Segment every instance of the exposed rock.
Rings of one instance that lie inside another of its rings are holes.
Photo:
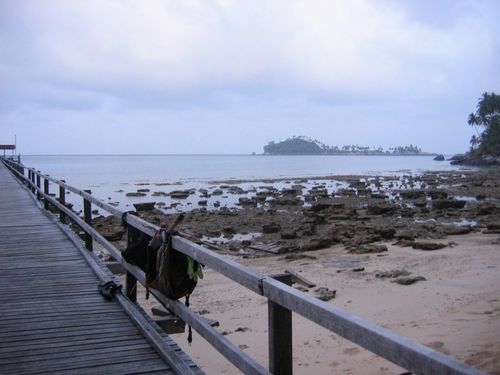
[[[266,234],[272,233],[276,233],[281,231],[281,225],[280,225],[276,223],[269,223],[271,224],[267,224],[263,225],[262,229],[263,233],[268,233]]]
[[[433,158],[433,160],[438,161],[445,161],[445,158],[443,154],[441,154],[437,155],[437,156]]]
[[[238,199],[239,205],[246,206],[251,206],[255,207],[257,204],[258,203],[254,200],[250,198],[245,197],[241,197]]]
[[[173,191],[169,194],[171,198],[178,199],[185,199],[189,196],[191,192],[188,190],[175,190],[177,191]]]
[[[440,190],[431,190],[426,193],[434,200],[439,199],[447,199],[448,197],[448,193],[444,191]]]
[[[328,238],[311,238],[303,247],[304,250],[309,251],[322,249],[330,247],[332,244],[332,240]]]
[[[413,245],[414,241],[415,240],[401,239],[394,243],[393,244],[393,245],[401,247],[409,247]]]
[[[198,200],[198,205],[201,206],[207,206],[208,202],[207,200],[200,200],[199,202]]]
[[[414,240],[416,236],[414,232],[409,230],[403,230],[401,231],[397,231],[394,236],[396,239],[401,240],[409,240],[413,241]]]
[[[318,224],[322,224],[326,222],[326,218],[323,214],[307,213],[304,216],[304,221],[302,221],[306,224],[312,224],[316,225]]]
[[[305,254],[297,254],[291,253],[293,254],[289,254],[281,258],[278,259],[281,260],[285,260],[289,262],[292,261],[306,259],[312,260],[316,260],[317,258],[317,257]]]
[[[287,195],[296,196],[302,193],[302,189],[298,187],[296,188],[295,186],[291,188],[284,188],[281,190],[281,194],[283,195]]]
[[[236,186],[231,186],[227,187],[227,188],[230,193],[239,195],[247,193],[246,192],[246,191],[240,187],[235,185]]]
[[[155,206],[156,202],[145,202],[143,203],[137,203],[133,204],[133,205],[138,212],[141,211],[150,211],[154,209],[154,204]]]
[[[384,225],[380,224],[382,225],[375,225],[372,227],[368,227],[370,232],[374,232],[372,233],[377,234],[382,238],[380,239],[384,239],[388,240],[393,238],[396,232],[395,228],[392,226],[388,225]]]
[[[356,191],[352,189],[338,189],[336,193],[336,195],[341,196],[351,196],[356,195]]]
[[[411,273],[408,271],[404,269],[400,270],[394,270],[378,272],[375,275],[375,277],[380,278],[395,278],[405,276],[409,276]]]
[[[330,209],[335,208],[333,207],[341,208],[345,205],[337,203],[334,199],[328,198],[322,198],[316,202],[311,206],[311,210],[314,212],[318,212],[323,210]]]
[[[419,281],[423,281],[427,280],[423,277],[421,276],[415,276],[413,277],[402,277],[398,278],[391,282],[393,282],[402,285],[410,285],[415,283]]]
[[[500,231],[500,223],[488,223],[490,224],[486,224],[488,225],[486,226],[488,231]]]
[[[479,216],[483,216],[493,214],[497,209],[495,205],[490,203],[482,203],[477,206],[476,214]]]
[[[158,192],[155,192],[151,195],[155,197],[162,196],[167,196],[169,195],[165,192],[161,191],[156,191]]]
[[[117,218],[111,215],[107,217],[100,216],[94,219],[93,220],[93,226],[103,237],[109,241],[119,241],[126,232],[126,228],[122,225],[121,219]]]
[[[275,205],[282,206],[295,206],[302,205],[303,201],[298,198],[290,197],[281,197],[279,198],[275,198],[270,200],[269,202],[271,206],[277,206]]]
[[[415,249],[430,251],[444,248],[448,245],[442,243],[424,242],[415,242],[412,244],[412,248]]]
[[[236,233],[235,232],[235,231],[234,227],[230,226],[225,226],[222,231],[225,233],[230,234]]]
[[[294,231],[286,231],[281,233],[281,238],[284,239],[293,239],[297,237],[297,233]]]
[[[329,290],[328,288],[324,287],[320,287],[315,290],[315,294],[316,292],[318,294],[317,298],[325,302],[330,300],[336,297],[336,290]]]
[[[447,235],[461,235],[470,233],[472,229],[470,226],[446,226],[442,227],[442,232]]]
[[[130,192],[125,194],[127,195],[125,196],[130,197],[142,197],[146,196],[146,194],[141,192]]]
[[[367,212],[372,215],[380,215],[391,214],[395,212],[398,208],[397,207],[386,202],[380,202],[382,203],[378,203],[370,204],[367,209]]]
[[[450,159],[450,164],[455,165],[483,166],[496,166],[500,165],[500,156],[496,155],[487,155],[489,154],[481,155],[473,155],[469,153],[464,154],[458,154],[454,156]]]
[[[432,200],[432,207],[435,209],[460,209],[465,207],[466,201],[461,200],[449,199],[434,199],[436,200]]]
[[[414,207],[425,207],[427,206],[427,202],[426,198],[421,198],[416,200],[412,203],[416,206]]]
[[[388,251],[387,246],[382,244],[365,244],[353,249],[348,252],[356,254],[379,253]]]
[[[423,190],[402,190],[400,191],[399,192],[400,196],[405,199],[413,199],[411,200],[425,198],[426,194],[427,193]]]

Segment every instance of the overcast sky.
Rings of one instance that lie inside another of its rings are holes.
[[[479,96],[485,91],[500,92],[500,1],[454,0],[246,1],[126,0],[50,1],[0,0],[0,143],[13,143],[16,133],[21,154],[108,153],[261,153],[263,145],[295,135],[311,136],[331,145],[353,144],[388,147],[415,143],[427,152],[453,153],[466,151],[474,130],[466,125],[467,115],[474,110]]]

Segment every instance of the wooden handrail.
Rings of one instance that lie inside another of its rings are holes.
[[[174,248],[260,295],[306,318],[388,360],[416,374],[435,374],[454,375],[463,374],[478,375],[484,373],[455,359],[397,334],[301,292],[268,276],[259,273],[179,236],[174,236],[172,243]],[[245,373],[252,374],[270,373],[201,320],[192,312],[179,302],[169,299],[153,288],[153,295],[164,305],[193,327],[230,361]],[[80,217],[51,197],[46,195],[29,179],[19,172],[20,168],[29,169],[19,163],[3,160],[7,164],[11,164],[11,169],[38,193],[76,222],[98,242],[106,248],[115,259],[143,285],[145,281],[144,272],[138,268],[124,261],[119,251],[91,227],[82,221]],[[159,227],[133,215],[129,215],[99,200],[91,195],[53,178],[44,175],[30,167],[31,174],[45,178],[81,196],[101,208],[118,217],[123,217],[127,224],[148,235],[152,236]]]
[[[270,372],[257,362],[228,340],[226,338],[188,308],[178,301],[172,300],[163,295],[160,291],[151,288],[151,294],[155,296],[157,300],[172,311],[197,331],[234,365],[246,374],[259,375],[270,375]],[[22,175],[16,170],[11,169],[20,178],[35,189],[35,193],[51,204],[55,206],[87,233],[91,235],[93,239],[104,247],[117,262],[118,262],[144,286],[146,285],[146,278],[144,273],[140,268],[125,261],[121,255],[121,252],[117,249],[98,232],[82,220],[78,215],[49,195],[44,194],[43,190],[37,186],[29,179]],[[147,228],[147,233],[153,234],[157,227],[140,219],[137,229],[142,228]],[[65,188],[73,192],[79,191],[78,190],[64,183]],[[29,169],[37,176],[46,177],[39,172]],[[89,193],[83,192],[82,196],[92,197]],[[138,219],[132,215],[127,215],[131,217]]]

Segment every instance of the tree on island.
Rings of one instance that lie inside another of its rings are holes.
[[[475,113],[471,113],[468,118],[468,125],[484,129],[477,136],[473,135],[470,142],[471,144],[471,153],[478,155],[490,154],[493,155],[500,155],[500,96],[492,92],[490,93],[484,92],[477,105]]]
[[[472,136],[470,140],[471,150],[465,154],[455,155],[451,160],[451,164],[458,164],[482,166],[489,166],[500,165],[500,95],[493,93],[484,92],[478,100],[475,112],[469,115],[467,121],[469,125],[475,127],[477,134]]]
[[[327,145],[315,139],[303,136],[293,136],[284,141],[278,142],[270,141],[264,148],[264,154],[287,155],[374,155],[430,155],[423,153],[419,147],[411,145],[407,146],[397,146],[386,151],[380,146],[370,149],[370,147],[356,145],[332,146]]]
[[[286,141],[276,143],[273,141],[269,142],[268,145],[264,146],[264,153],[269,154],[296,154],[301,155],[322,154],[323,152],[322,148],[315,142],[311,140],[307,140],[302,137],[295,137],[287,139]]]

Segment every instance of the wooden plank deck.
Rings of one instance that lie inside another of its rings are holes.
[[[35,374],[150,374],[155,373],[174,374],[173,370],[164,361],[122,308],[116,303],[107,301],[96,291],[99,280],[78,249],[55,223],[43,214],[28,193],[15,179],[4,165],[0,164],[0,374]],[[167,335],[161,334],[165,341],[185,363],[198,373],[202,373]]]

